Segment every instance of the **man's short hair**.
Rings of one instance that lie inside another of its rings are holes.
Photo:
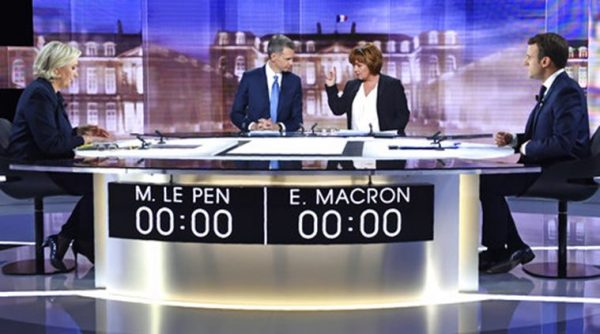
[[[360,46],[356,47],[350,52],[349,57],[349,61],[353,66],[357,61],[367,65],[371,74],[375,75],[380,74],[381,69],[383,64],[383,57],[381,52],[373,43],[369,43],[364,46]]]
[[[277,35],[274,35],[269,42],[267,49],[268,54],[269,58],[273,53],[278,53],[282,52],[284,48],[289,48],[293,50],[294,50],[294,44],[292,40],[286,36],[281,34]]]
[[[542,33],[531,37],[528,41],[528,45],[537,45],[539,50],[538,61],[545,57],[549,57],[557,68],[561,69],[565,67],[568,60],[569,48],[568,43],[563,37],[555,33]]]

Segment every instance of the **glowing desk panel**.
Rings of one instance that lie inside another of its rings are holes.
[[[385,305],[465,291],[473,291],[478,289],[477,251],[479,226],[478,174],[486,173],[535,172],[540,169],[496,160],[468,160],[456,158],[462,156],[490,158],[511,155],[512,151],[481,144],[453,143],[446,149],[400,149],[390,148],[415,144],[397,139],[344,138],[345,145],[355,147],[340,154],[303,156],[296,153],[254,155],[232,151],[249,141],[265,138],[204,138],[196,141],[201,149],[192,148],[185,141],[173,142],[174,148],[125,149],[79,152],[86,160],[26,164],[12,164],[11,168],[24,170],[82,172],[95,173],[96,284],[112,293],[147,298],[218,305],[258,305],[269,307],[336,307]],[[276,244],[231,244],[124,239],[108,237],[108,201],[107,186],[110,182],[161,185],[176,185],[210,187],[281,187],[285,188],[310,187],[349,187],[433,185],[433,240],[374,244]],[[279,160],[279,168],[275,170],[269,160]],[[327,146],[328,138],[320,138],[322,145]],[[337,146],[341,138],[333,138]]]

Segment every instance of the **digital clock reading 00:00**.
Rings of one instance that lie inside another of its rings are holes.
[[[223,187],[179,185],[161,185],[109,183],[109,236],[119,238],[210,243],[310,244],[327,244],[382,243],[412,241],[433,240],[433,185],[399,185],[375,187],[331,187],[317,188],[273,187]]]
[[[400,186],[372,187],[303,188],[269,188],[269,222],[267,235],[271,244],[341,244],[364,243],[382,243],[408,241],[424,241],[433,239],[433,185],[420,185]]]
[[[109,183],[109,236],[122,238],[171,241],[215,243],[263,243],[264,233],[263,188],[222,187],[175,185],[161,185]]]

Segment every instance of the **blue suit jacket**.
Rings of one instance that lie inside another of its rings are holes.
[[[247,131],[248,127],[251,122],[256,122],[261,118],[270,119],[270,100],[265,69],[264,66],[244,73],[237,91],[230,115],[232,121],[241,131]],[[295,74],[288,72],[283,72],[282,74],[280,94],[277,115],[277,122],[281,122],[285,125],[286,131],[295,131],[299,129],[303,121],[302,114],[302,91],[300,78]]]
[[[55,92],[50,82],[42,78],[38,78],[27,86],[19,99],[16,112],[11,131],[8,153],[11,157],[21,160],[36,160],[74,157],[73,149],[84,143],[84,138],[76,134],[77,130],[73,129],[65,111],[64,101],[60,93]]]
[[[589,139],[590,135],[587,105],[585,94],[578,84],[565,73],[561,73],[546,93],[542,101],[542,106],[536,117],[535,109],[531,112],[525,128],[525,133],[517,135],[517,150],[525,141],[530,140],[526,147],[526,156],[521,156],[521,162],[528,163],[533,163],[545,165],[557,161],[584,158],[590,155]]]

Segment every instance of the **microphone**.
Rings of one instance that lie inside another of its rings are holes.
[[[315,134],[315,130],[318,124],[318,123],[315,122],[311,127],[311,131],[313,135]]]
[[[147,149],[150,145],[150,143],[144,140],[144,139],[140,134],[136,135],[136,138],[142,142],[140,149]]]
[[[155,132],[159,137],[159,142],[157,143],[162,144],[164,144],[165,143],[163,134],[158,130],[155,130]]]

